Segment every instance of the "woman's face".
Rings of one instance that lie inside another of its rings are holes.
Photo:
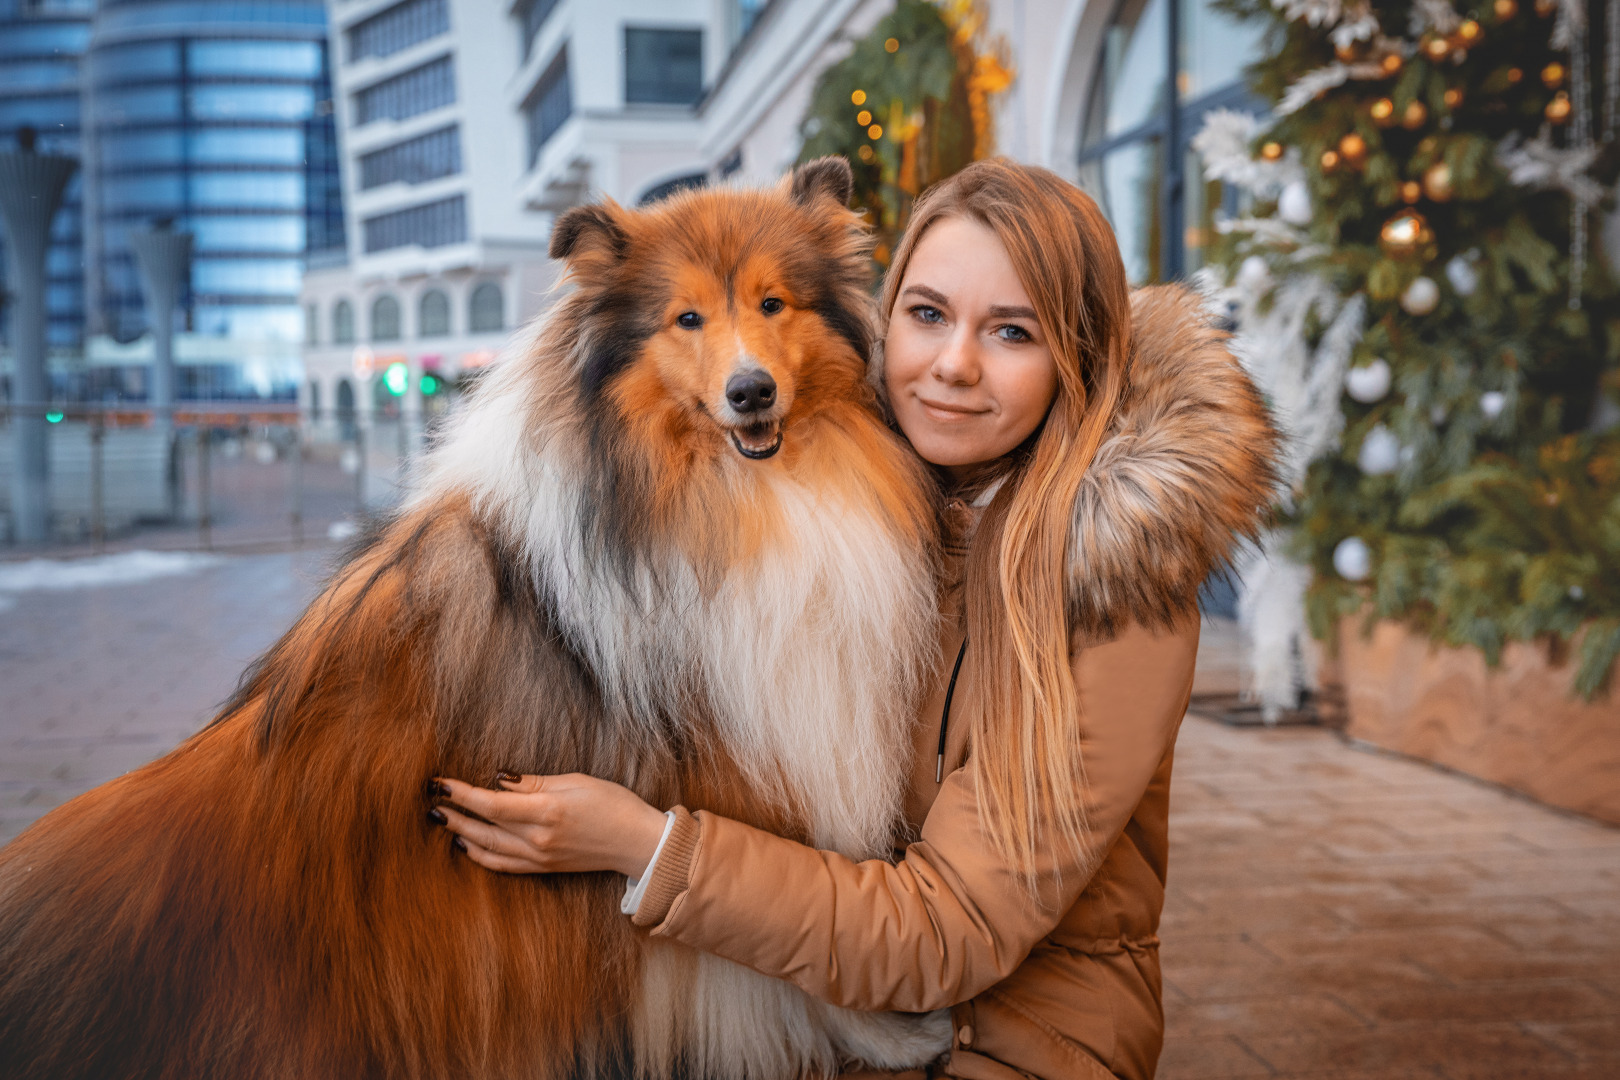
[[[1037,429],[1055,398],[1058,379],[1055,361],[1029,298],[1002,243],[989,228],[970,218],[945,218],[928,227],[907,265],[885,339],[885,377],[891,405],[903,432],[923,459],[960,476],[1013,450]]]

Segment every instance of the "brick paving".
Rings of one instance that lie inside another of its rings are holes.
[[[1193,715],[1183,725],[1173,796],[1171,881],[1162,933],[1168,1034],[1160,1080],[1312,1078],[1319,1080],[1615,1080],[1620,1077],[1620,830],[1563,814],[1453,774],[1347,745],[1332,733],[1312,728],[1232,729]],[[270,644],[311,598],[333,553],[325,549],[234,557],[187,576],[90,589],[0,595],[0,843],[56,804],[159,755],[208,720],[247,662]],[[1211,624],[1201,656],[1201,687],[1233,690],[1231,627]]]

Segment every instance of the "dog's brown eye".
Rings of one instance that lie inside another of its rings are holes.
[[[768,315],[773,315],[779,312],[783,309],[784,305],[783,301],[774,297],[767,297],[762,301],[761,306],[762,312]]]
[[[683,328],[690,329],[696,329],[701,327],[703,320],[701,316],[695,312],[690,311],[680,314],[677,318],[677,324]]]

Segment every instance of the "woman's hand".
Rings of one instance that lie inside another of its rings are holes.
[[[643,872],[662,836],[667,816],[621,785],[581,774],[543,776],[502,773],[497,778],[503,790],[494,791],[450,779],[434,779],[428,786],[436,801],[428,817],[455,834],[455,845],[487,869],[509,873],[547,873],[613,870],[634,878]],[[489,822],[478,821],[462,811],[470,811]]]

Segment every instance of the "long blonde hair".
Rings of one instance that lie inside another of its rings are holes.
[[[1069,845],[1078,856],[1086,852],[1085,780],[1078,726],[1078,699],[1071,668],[1066,586],[1072,512],[1078,490],[1125,394],[1131,350],[1130,300],[1123,263],[1112,229],[1093,200],[1048,170],[997,159],[974,163],[933,188],[919,200],[885,279],[881,308],[885,322],[892,316],[908,262],[929,226],[945,218],[968,218],[987,226],[1001,240],[1031,301],[1057,367],[1057,393],[1041,429],[1008,460],[1005,479],[976,530],[968,553],[964,591],[968,654],[964,667],[981,691],[970,728],[979,807],[996,847],[1022,872],[1033,891],[1037,851],[1046,843]]]

